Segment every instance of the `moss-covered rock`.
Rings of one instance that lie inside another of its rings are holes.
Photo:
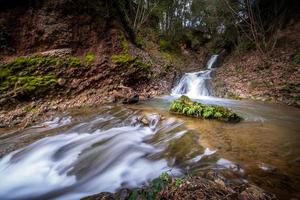
[[[242,118],[238,115],[229,109],[221,106],[206,105],[198,102],[194,102],[188,98],[189,97],[183,95],[178,99],[173,101],[170,106],[170,111],[175,113],[192,117],[207,119],[217,119],[222,121],[237,122],[241,120]]]

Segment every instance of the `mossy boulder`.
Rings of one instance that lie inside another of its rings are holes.
[[[195,102],[190,99],[186,96],[182,95],[179,99],[173,101],[170,106],[170,112],[187,116],[205,119],[215,119],[223,121],[234,122],[239,122],[242,118],[238,115],[229,109],[221,106],[207,105],[197,102]]]

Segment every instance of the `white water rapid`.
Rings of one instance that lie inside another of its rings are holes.
[[[171,95],[175,96],[184,94],[191,98],[199,99],[200,98],[204,96],[211,96],[212,94],[211,75],[212,70],[215,63],[217,61],[218,55],[212,55],[208,62],[206,66],[207,70],[197,72],[189,73],[185,73],[178,83],[172,90],[172,91]]]
[[[181,138],[191,136],[187,130],[179,128],[183,123],[173,119],[161,120],[159,114],[150,114],[146,116],[149,125],[145,126],[140,122],[140,116],[136,112],[125,109],[117,109],[113,111],[109,108],[96,117],[79,123],[70,118],[56,119],[28,129],[32,133],[50,130],[57,130],[60,134],[43,138],[25,147],[10,153],[0,159],[0,200],[18,200],[51,199],[74,200],[100,192],[114,192],[120,188],[133,188],[138,187],[157,177],[164,172],[180,175],[183,171],[174,164],[181,159],[169,153],[169,145],[180,146]],[[203,156],[208,157],[215,152],[198,148],[194,154],[197,158],[187,156],[179,163],[197,163]],[[0,139],[0,146],[8,142]],[[190,148],[194,148],[192,144],[189,144]],[[63,132],[62,127],[66,128]]]

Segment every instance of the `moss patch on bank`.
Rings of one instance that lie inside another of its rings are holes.
[[[189,97],[183,95],[178,99],[173,101],[170,106],[170,112],[187,116],[205,119],[215,119],[223,121],[234,122],[239,122],[242,118],[238,115],[229,109],[221,106],[207,105],[198,102],[194,102],[188,98]]]
[[[136,58],[132,56],[129,54],[115,54],[111,56],[112,61],[117,64],[121,66],[125,66],[129,69],[132,69],[141,70],[147,73],[148,72],[150,72],[151,65],[147,63],[144,62],[138,58]]]
[[[9,94],[14,94],[14,96],[20,94],[28,96],[32,95],[36,95],[38,91],[44,91],[48,88],[56,85],[58,81],[57,72],[61,71],[63,68],[74,67],[79,67],[84,65],[80,58],[71,56],[63,58],[53,56],[33,55],[34,56],[19,57],[7,63],[0,64],[0,92],[2,95]],[[91,61],[91,58],[88,59]]]

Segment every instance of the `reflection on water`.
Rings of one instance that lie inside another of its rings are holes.
[[[178,176],[188,173],[202,173],[208,170],[229,170],[232,175],[224,175],[228,180],[242,182],[247,180],[252,181],[266,189],[274,192],[283,199],[294,197],[299,197],[300,171],[300,115],[299,111],[289,107],[246,101],[223,100],[216,98],[201,99],[206,103],[221,105],[230,107],[243,116],[245,120],[236,124],[231,124],[210,120],[202,120],[169,114],[168,109],[169,104],[173,97],[168,96],[127,107],[109,106],[96,109],[78,110],[69,114],[13,134],[9,132],[5,135],[1,135],[0,148],[12,147],[16,149],[31,141],[35,142],[3,157],[0,161],[0,179],[5,181],[0,181],[0,199],[47,199],[51,198],[62,199],[76,199],[87,195],[105,191],[115,191],[122,187],[135,187],[143,185],[163,172],[167,172]],[[148,126],[141,122],[142,116],[146,116]]]

